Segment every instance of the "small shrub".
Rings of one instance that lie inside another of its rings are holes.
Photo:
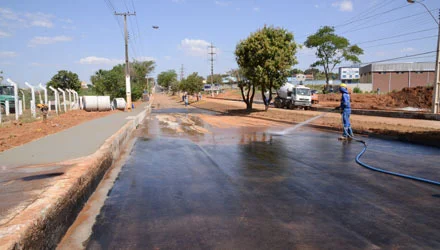
[[[359,87],[355,87],[353,90],[353,93],[362,93],[362,91]]]

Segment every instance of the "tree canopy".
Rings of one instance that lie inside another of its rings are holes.
[[[170,86],[171,87],[177,83],[177,74],[175,70],[169,70],[167,71],[161,72],[158,76],[157,80],[159,85],[168,90]]]
[[[112,99],[118,97],[126,98],[125,81],[125,64],[120,64],[115,66],[110,70],[103,70],[101,69],[95,72],[95,74],[91,77],[91,81],[93,84],[93,89],[97,94],[102,95],[109,95]],[[130,73],[132,90],[131,91],[133,100],[136,100],[142,97],[143,90],[149,90],[147,84],[148,83],[146,77],[149,74],[154,70],[155,66],[154,61],[145,61],[141,62],[135,61],[130,64]]]
[[[282,28],[266,27],[265,27],[252,34],[246,39],[241,41],[237,46],[235,52],[237,63],[242,70],[244,77],[252,86],[260,89],[265,104],[267,109],[272,98],[272,90],[280,87],[286,80],[289,75],[291,67],[297,63],[296,57],[297,45],[294,41],[294,37],[292,33]],[[247,105],[247,110],[252,109],[252,99],[250,105]],[[265,95],[266,91],[270,92],[266,99]]]
[[[207,85],[208,84],[211,84],[211,82],[215,84],[222,84],[223,82],[223,75],[219,74],[213,74],[213,76],[209,75],[206,80]],[[212,79],[214,81],[211,81],[211,77]]]
[[[349,41],[344,37],[336,35],[333,27],[328,26],[324,26],[319,29],[316,33],[308,37],[304,44],[308,48],[315,48],[318,60],[311,65],[311,67],[316,67],[318,66],[323,67],[326,78],[326,83],[328,87],[330,78],[330,74],[335,68],[339,64],[344,61],[349,61],[355,63],[361,62],[358,56],[363,54],[363,50],[356,45],[350,45]]]
[[[53,88],[70,89],[77,91],[81,88],[81,83],[77,74],[70,71],[64,70],[60,70],[59,72],[52,77],[50,81],[45,85],[48,86],[52,86]]]
[[[180,90],[188,92],[189,94],[193,94],[198,92],[202,90],[203,88],[203,77],[199,76],[198,73],[194,72],[186,78],[184,79],[180,82],[180,86],[179,88]]]

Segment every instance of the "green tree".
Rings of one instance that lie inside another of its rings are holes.
[[[237,63],[242,70],[245,79],[249,81],[251,85],[250,89],[257,87],[261,90],[262,97],[267,110],[272,97],[272,90],[278,88],[285,83],[286,79],[289,75],[291,67],[297,63],[295,55],[297,51],[297,45],[294,41],[294,35],[283,28],[265,27],[250,35],[246,40],[242,40],[237,46],[235,52]],[[249,106],[247,103],[247,109],[251,111],[253,99],[251,97]],[[266,99],[265,95],[266,91],[269,93]]]
[[[176,85],[177,81],[177,74],[175,70],[170,70],[162,72],[158,75],[158,76],[157,80],[159,85],[166,89],[167,91],[172,85]]]
[[[51,79],[46,85],[47,87],[52,86],[53,88],[70,89],[77,91],[81,88],[81,83],[79,79],[77,74],[70,71],[65,70],[61,70],[51,78]]]
[[[326,81],[326,88],[328,88],[330,78],[330,74],[335,68],[339,64],[344,61],[349,61],[355,63],[361,62],[358,56],[363,54],[363,50],[356,45],[350,45],[349,41],[344,37],[336,35],[333,27],[328,26],[324,26],[318,30],[315,34],[309,36],[304,44],[308,48],[315,48],[318,60],[311,65],[311,67],[316,67],[318,66],[323,67]]]
[[[213,74],[213,76],[209,75],[207,78],[206,82],[207,84],[211,84],[211,82],[215,84],[222,84],[223,82],[223,75],[219,74]],[[211,79],[212,77],[213,81],[211,81]]]
[[[180,90],[188,92],[189,94],[193,94],[198,92],[202,90],[203,88],[203,77],[199,76],[198,73],[194,72],[185,79],[182,79],[181,83],[180,81]]]
[[[95,72],[95,74],[91,77],[91,81],[93,84],[93,89],[97,94],[102,95],[109,95],[112,99],[118,97],[126,98],[125,79],[125,64],[120,64],[115,66],[110,70],[103,70],[101,69]],[[141,62],[135,61],[130,64],[131,91],[133,100],[136,100],[142,97],[142,92],[152,86],[147,86],[147,81],[146,76],[151,73],[154,69],[154,61],[149,61]]]

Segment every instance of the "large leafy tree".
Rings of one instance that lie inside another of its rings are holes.
[[[95,72],[95,74],[91,77],[91,81],[93,85],[93,89],[97,94],[102,95],[109,95],[112,99],[118,97],[126,98],[125,79],[125,64],[120,64],[115,66],[110,70],[103,70],[101,69]],[[143,62],[135,61],[130,64],[130,69],[131,83],[132,89],[131,91],[133,100],[136,100],[142,97],[142,92],[148,88],[146,76],[150,74],[154,69],[154,61],[145,61]]]
[[[79,79],[77,74],[70,71],[65,70],[61,70],[56,74],[55,74],[47,84],[48,87],[51,86],[54,88],[69,89],[74,89],[72,90],[78,91],[81,87],[81,83]]]
[[[295,55],[297,50],[297,45],[294,41],[294,37],[292,33],[282,28],[266,27],[265,27],[252,34],[246,39],[241,41],[237,46],[235,52],[237,63],[242,70],[245,78],[253,88],[258,87],[261,91],[262,97],[267,110],[272,97],[272,91],[280,87],[286,80],[289,75],[291,67],[297,63]],[[248,110],[252,109],[252,103],[253,99],[251,98],[251,104],[246,106]],[[267,98],[264,94],[269,91]]]
[[[203,77],[199,76],[198,73],[194,72],[185,79],[181,79],[183,80],[180,82],[180,90],[188,92],[189,94],[193,94],[198,92],[202,90],[203,88]]]
[[[223,76],[219,74],[213,74],[212,76],[210,75],[207,77],[206,82],[207,84],[211,84],[211,82],[215,84],[222,84],[223,82]],[[212,77],[212,82],[211,80]]]
[[[174,86],[177,82],[177,74],[175,70],[169,70],[167,71],[161,72],[158,76],[157,80],[159,85],[168,90],[170,87]]]
[[[344,37],[336,35],[333,27],[328,26],[324,26],[319,29],[316,33],[308,37],[304,44],[308,48],[312,48],[316,49],[316,55],[318,60],[311,65],[311,67],[318,67],[318,66],[323,68],[326,80],[326,87],[327,89],[331,75],[331,74],[337,65],[344,61],[348,61],[359,64],[360,60],[358,56],[363,54],[363,50],[356,45],[350,45],[349,41]]]

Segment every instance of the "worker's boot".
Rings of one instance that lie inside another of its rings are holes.
[[[354,137],[354,135],[351,127],[348,127],[347,134],[348,132],[349,137]]]

